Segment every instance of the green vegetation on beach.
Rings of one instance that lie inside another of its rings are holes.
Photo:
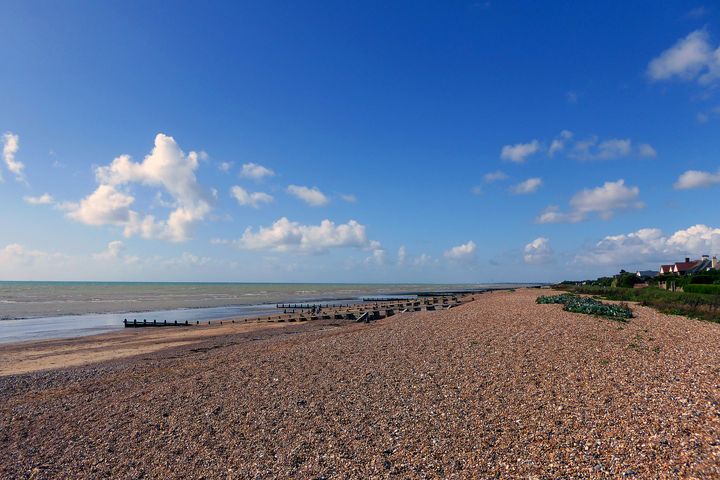
[[[622,304],[616,305],[603,303],[593,298],[583,297],[571,294],[564,294],[553,296],[541,296],[537,298],[536,303],[541,304],[564,304],[563,310],[576,313],[581,313],[601,316],[624,322],[632,317],[632,310],[626,305]]]
[[[565,284],[557,287],[573,293],[593,295],[612,300],[637,302],[644,306],[650,306],[663,313],[683,315],[709,321],[720,322],[720,294],[711,294],[695,291],[675,292],[654,287],[642,288],[643,289],[589,285],[569,285]],[[693,290],[698,287],[714,287],[714,285],[699,285],[691,284],[684,288]]]

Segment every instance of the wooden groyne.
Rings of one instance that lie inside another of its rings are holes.
[[[392,302],[407,301],[411,301],[415,299],[413,298],[395,297],[381,297],[377,298],[372,297],[368,298],[363,298],[362,301],[365,302]]]
[[[331,304],[309,304],[311,303],[303,304],[302,303],[298,304],[283,303],[279,304],[276,304],[276,308],[281,309],[309,310],[315,308],[325,309],[332,308],[342,307],[343,305]],[[345,305],[345,307],[349,307],[351,305],[349,304]]]
[[[166,320],[158,322],[157,320],[153,320],[149,322],[145,319],[141,321],[135,319],[131,321],[124,319],[123,323],[125,328],[132,328],[155,327],[184,327],[192,325],[186,320],[185,323],[176,321],[170,322]]]
[[[351,304],[278,303],[275,308],[283,312],[270,315],[242,318],[189,322],[146,320],[139,321],[135,319],[123,321],[125,328],[164,327],[184,327],[204,325],[212,326],[225,324],[267,322],[272,323],[288,323],[324,320],[367,322],[373,321],[396,315],[400,313],[444,310],[456,307],[468,301],[474,300],[475,295],[490,290],[466,292],[438,292],[434,295],[423,295],[419,292],[415,298],[389,297],[373,297],[363,298],[363,302]]]

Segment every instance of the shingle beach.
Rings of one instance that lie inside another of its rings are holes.
[[[563,311],[561,305],[537,305],[534,299],[546,290],[484,293],[475,300],[448,311],[406,313],[368,324],[325,321],[216,336],[191,344],[88,366],[0,377],[0,478],[579,478],[720,478],[720,325],[655,312],[647,307],[632,306],[636,316],[627,323]]]

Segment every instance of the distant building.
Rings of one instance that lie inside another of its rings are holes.
[[[701,259],[691,261],[687,256],[683,262],[677,262],[671,265],[661,265],[659,272],[661,274],[666,274],[684,275],[693,274],[709,270],[713,268],[717,268],[717,258],[714,256],[712,261],[708,255],[703,255]]]
[[[659,275],[660,274],[656,271],[652,270],[646,270],[642,271],[638,271],[637,270],[636,275],[641,278],[652,278]]]
[[[664,275],[668,275],[674,273],[673,268],[674,270],[674,264],[669,264],[665,265],[661,265],[660,268],[659,274]]]

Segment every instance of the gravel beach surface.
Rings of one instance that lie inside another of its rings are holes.
[[[195,344],[89,366],[0,378],[0,478],[329,478],[720,478],[720,325],[657,313],[649,308],[633,306],[636,316],[628,324],[562,311],[562,305],[536,305],[535,298],[547,289],[481,294],[476,300],[448,311],[406,313],[368,324],[316,322],[284,328],[217,336]]]

